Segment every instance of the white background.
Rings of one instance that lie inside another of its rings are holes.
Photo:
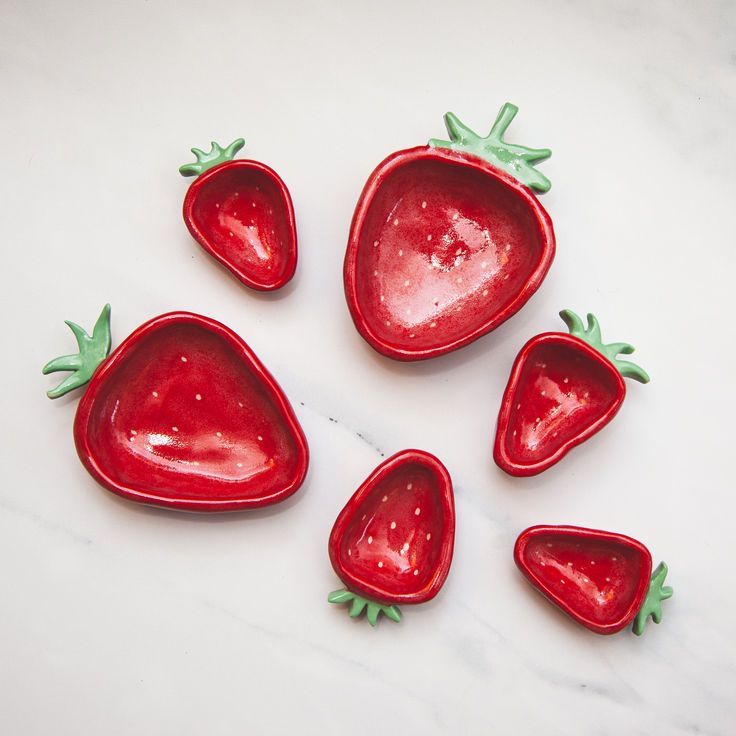
[[[11,735],[396,734],[732,735],[736,720],[734,620],[734,352],[733,309],[736,86],[736,12],[732,2],[270,2],[70,2],[1,0],[0,44],[3,369],[0,499],[0,732]],[[253,347],[290,396],[310,442],[312,461],[307,484],[289,503],[251,514],[200,517],[137,507],[98,488],[76,459],[71,432],[77,395],[51,403],[43,393],[56,382],[39,368],[74,345],[63,318],[91,326],[105,300],[112,302],[114,345],[143,321],[170,309],[190,309],[224,321]],[[402,365],[376,355],[355,332],[344,302],[340,271],[352,209],[366,177],[385,154],[443,136],[442,114],[449,109],[484,134],[506,99],[521,107],[507,138],[554,152],[542,168],[554,184],[543,200],[557,227],[558,255],[541,290],[515,318],[468,348],[423,364]],[[325,599],[339,585],[325,553],[329,530],[341,506],[382,457],[411,445],[437,453],[457,484],[456,557],[446,586],[431,604],[405,610],[401,625],[383,620],[375,631]],[[533,333],[563,328],[556,314],[563,307],[599,315],[605,339],[631,341],[653,381],[633,385],[615,422],[549,472],[528,481],[506,477],[490,460],[495,417],[512,358]],[[188,182],[177,174],[189,147],[246,138],[244,154],[273,166],[288,183],[295,203],[300,241],[298,276],[280,293],[264,297],[245,288],[192,242],[179,213]],[[528,587],[512,564],[515,535],[532,523],[571,523],[630,533],[668,563],[675,597],[664,604],[664,621],[641,636],[598,637],[568,620]]]

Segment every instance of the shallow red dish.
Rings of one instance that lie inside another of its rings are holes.
[[[264,506],[282,501],[300,488],[308,467],[308,448],[304,434],[288,401],[277,383],[240,336],[217,321],[189,312],[162,314],[138,328],[97,368],[78,407],[73,432],[79,457],[92,476],[106,488],[125,498],[153,505],[193,511],[227,511]]]
[[[348,589],[331,594],[330,601],[335,603],[352,602],[351,616],[358,616],[367,605],[369,622],[375,624],[378,613],[382,612],[395,620],[401,618],[394,604],[420,604],[436,596],[448,575],[453,553],[455,520],[452,484],[449,474],[440,461],[431,454],[417,450],[403,450],[379,465],[357,490],[340,513],[332,529],[328,547],[332,567]]]
[[[209,155],[193,148],[199,163],[182,166],[180,170],[186,175],[200,173],[188,189],[183,206],[184,220],[194,239],[208,252],[237,276],[246,286],[263,291],[275,290],[285,285],[294,275],[297,262],[297,235],[292,201],[286,185],[274,170],[255,160],[228,160],[244,144],[241,138],[224,151],[214,141]]]
[[[539,287],[551,264],[556,246],[551,220],[531,189],[504,168],[504,160],[496,155],[508,145],[499,138],[517,110],[508,104],[502,111],[491,135],[493,146],[484,139],[474,145],[465,145],[471,132],[461,127],[463,139],[449,147],[440,147],[443,141],[394,153],[379,164],[366,183],[355,210],[344,263],[344,284],[347,302],[356,327],[369,344],[385,356],[406,361],[431,358],[462,347],[494,329],[519,310]],[[450,133],[457,130],[460,123],[450,113],[446,118]],[[550,183],[534,171],[546,184],[533,177],[539,191],[546,191]],[[534,152],[536,161],[549,155],[547,150]]]
[[[672,589],[662,585],[668,569],[662,562],[653,575],[651,554],[646,547],[636,540],[621,534],[572,526],[540,526],[529,527],[519,535],[514,548],[514,559],[520,570],[535,588],[572,618],[587,628],[599,634],[614,634],[634,622],[634,633],[641,634],[650,615],[657,624],[661,619],[661,601],[672,596]]]

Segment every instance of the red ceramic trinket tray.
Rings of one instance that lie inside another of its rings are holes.
[[[420,604],[436,596],[448,575],[453,553],[455,524],[454,499],[450,476],[443,464],[431,454],[417,450],[403,450],[379,465],[352,496],[334,523],[329,542],[329,553],[332,566],[347,588],[331,593],[328,600],[333,603],[350,603],[350,617],[358,617],[365,609],[368,621],[374,626],[380,613],[398,622],[401,617],[397,604]]]
[[[224,149],[214,142],[209,152],[192,149],[198,161],[179,167],[184,176],[198,175],[187,191],[183,208],[184,220],[193,237],[204,249],[236,275],[246,286],[263,291],[276,290],[285,285],[294,275],[297,261],[297,237],[293,205],[288,189],[276,172],[258,161],[231,159],[244,144],[243,139],[238,139]]]
[[[630,354],[635,348],[625,343],[603,344],[598,320],[590,313],[587,317],[587,330],[578,316],[568,309],[559,313],[570,329],[570,333],[543,333],[533,338],[522,348],[515,361],[503,398],[498,418],[494,447],[494,461],[506,472],[515,476],[528,476],[540,473],[555,464],[573,448],[603,428],[617,413],[626,395],[625,376],[646,384],[650,379],[645,371],[633,363],[619,359],[618,354]]]
[[[75,324],[68,323],[78,340],[80,354],[57,358],[44,366],[44,373],[66,370],[74,372],[48,394],[53,399],[89,381],[88,387],[79,404],[74,425],[75,446],[83,465],[102,486],[127,499],[157,506],[201,512],[231,511],[279,503],[297,491],[303,482],[309,461],[306,438],[284,393],[247,344],[229,328],[212,319],[185,311],[159,315],[137,329],[107,358],[110,347],[109,305],[105,306],[91,337]]]
[[[551,155],[548,149],[530,149],[504,142],[503,136],[518,108],[506,103],[488,136],[483,139],[464,126],[451,112],[444,116],[451,141],[431,140],[428,145],[400,151],[386,158],[369,177],[354,212],[344,264],[344,285],[348,306],[358,331],[374,349],[391,358],[408,361],[432,358],[459,348],[488,333],[518,311],[539,287],[552,262],[556,245],[551,220],[532,190],[545,192],[551,184],[533,165]]]
[[[553,603],[582,625],[598,634],[614,634],[633,622],[633,632],[640,636],[649,617],[657,624],[661,621],[661,601],[672,596],[672,588],[663,585],[668,567],[662,562],[652,574],[652,558],[647,548],[639,542],[625,535],[573,526],[535,526],[527,529],[518,537],[513,551],[516,564],[529,581]]]

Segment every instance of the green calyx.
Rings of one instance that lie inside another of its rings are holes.
[[[65,321],[74,334],[80,351],[76,354],[61,356],[50,361],[41,369],[44,375],[60,371],[73,371],[58,386],[46,392],[49,398],[54,399],[62,396],[71,391],[88,383],[100,363],[108,356],[111,346],[110,313],[111,309],[110,305],[106,303],[94,326],[92,336],[88,335],[80,326],[70,321]]]
[[[643,605],[635,617],[633,624],[633,633],[639,636],[643,633],[647,621],[650,615],[655,624],[660,624],[662,617],[661,602],[673,596],[673,589],[669,586],[663,586],[664,581],[668,571],[667,565],[662,561],[654,571],[651,577],[649,589]]]
[[[398,607],[394,605],[384,605],[358,595],[346,589],[341,589],[336,591],[331,592],[328,597],[328,602],[337,604],[350,603],[349,616],[353,618],[359,617],[365,609],[366,611],[366,617],[371,626],[376,626],[379,614],[382,613],[391,620],[398,623],[401,619],[401,613]]]
[[[603,344],[600,326],[596,317],[592,313],[587,315],[587,328],[585,328],[579,316],[570,310],[562,310],[559,314],[569,329],[570,334],[586,342],[607,358],[615,367],[623,377],[634,379],[642,383],[648,383],[650,379],[649,375],[639,366],[631,362],[618,359],[618,354],[630,354],[634,352],[634,347],[626,343]]]
[[[244,139],[240,138],[235,140],[224,149],[214,141],[211,142],[211,149],[208,153],[193,147],[191,151],[196,157],[196,162],[185,164],[179,168],[179,172],[184,176],[197,176],[219,164],[232,160],[234,156],[245,144]]]
[[[501,109],[488,136],[482,137],[466,127],[451,111],[445,114],[444,119],[451,141],[431,139],[429,145],[472,154],[482,158],[498,168],[502,169],[513,176],[524,185],[540,193],[548,192],[551,187],[550,180],[534,168],[534,164],[545,160],[551,156],[550,149],[533,149],[505,142],[502,138],[518,111],[518,107],[507,102]]]

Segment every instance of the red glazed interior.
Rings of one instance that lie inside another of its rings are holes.
[[[454,543],[454,502],[450,477],[443,465],[433,456],[418,450],[406,450],[388,459],[376,469],[354,494],[336,520],[330,539],[330,556],[334,569],[348,588],[372,599],[388,603],[421,603],[435,596],[444,582],[449,571]]]
[[[270,169],[254,162],[237,160],[208,172],[192,185],[195,192],[189,215],[195,236],[222,261],[256,288],[267,288],[283,284],[294,272],[296,247],[291,204],[286,197],[283,184]]]
[[[365,210],[357,244],[355,271],[357,308],[374,340],[399,349],[415,351],[456,343],[504,319],[516,310],[504,315],[536,272],[545,256],[545,234],[540,226],[538,213],[503,177],[493,175],[462,157],[433,153],[414,157],[388,171]]]
[[[624,627],[640,608],[647,589],[651,572],[651,558],[648,552],[632,539],[632,545],[616,539],[616,534],[601,538],[579,535],[572,531],[555,531],[530,535],[524,542],[520,561],[525,572],[537,586],[576,618],[595,627],[613,627],[611,633]]]
[[[532,465],[550,456],[597,421],[620,402],[621,380],[612,368],[605,365],[601,357],[596,358],[569,342],[547,342],[539,343],[528,352],[514,392],[510,399],[509,416],[504,438],[506,458],[519,465]]]
[[[91,461],[113,485],[158,497],[162,502],[195,499],[199,501],[257,500],[299,487],[307,463],[304,450],[271,393],[255,369],[229,341],[196,323],[163,323],[121,349],[115,365],[101,383],[95,384],[90,404],[84,409],[88,417],[84,441]]]

